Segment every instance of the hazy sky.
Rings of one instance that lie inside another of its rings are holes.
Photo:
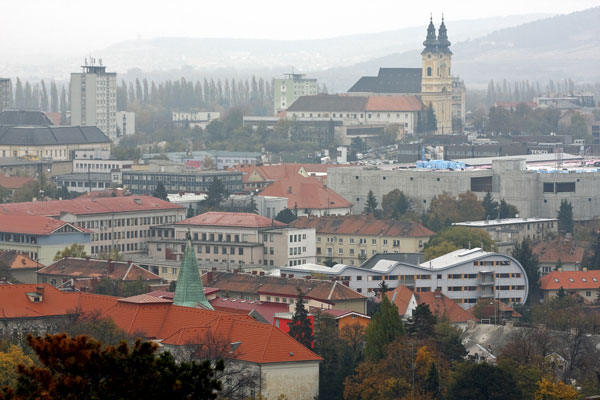
[[[566,13],[600,5],[600,0],[512,0],[494,1],[478,0],[430,1],[376,0],[363,1],[343,0],[303,0],[297,1],[275,0],[160,0],[102,0],[96,1],[74,0],[2,0],[2,22],[0,28],[0,65],[8,60],[2,60],[2,54],[19,54],[60,53],[95,50],[116,42],[129,39],[173,36],[290,39],[305,39],[329,37],[355,33],[376,32],[426,24],[430,11],[437,21],[444,11],[447,20],[474,19],[483,17],[533,13]]]

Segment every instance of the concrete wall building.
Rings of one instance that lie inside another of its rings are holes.
[[[293,228],[274,220],[254,214],[245,213],[209,212],[175,223],[151,227],[148,243],[148,254],[153,257],[176,260],[181,258],[185,249],[185,239],[188,229],[190,233],[199,265],[219,263],[229,266],[232,270],[245,265],[272,266],[298,265],[315,262],[315,236],[314,229]]]
[[[71,192],[84,193],[108,189],[115,185],[121,184],[120,173],[114,173],[91,172],[89,173],[74,173],[54,176],[57,187],[61,188],[64,187]]]
[[[81,66],[83,72],[71,74],[70,89],[71,121],[71,126],[96,126],[107,136],[112,140],[117,139],[117,130],[116,111],[117,103],[116,96],[117,90],[116,73],[106,72],[106,66],[102,66],[102,60],[100,59],[98,64],[95,63],[95,59],[91,58],[89,66],[86,59],[86,65]]]
[[[495,242],[499,253],[511,254],[514,245],[524,239],[529,239],[533,241],[541,240],[558,234],[558,223],[556,218],[537,218],[511,218],[480,221],[471,221],[455,223],[453,225],[485,230]]]
[[[413,203],[416,212],[422,212],[428,209],[434,196],[447,192],[455,196],[466,191],[473,191],[481,201],[485,195],[489,191],[495,199],[502,199],[516,206],[521,217],[555,218],[562,200],[569,200],[573,206],[574,218],[578,220],[594,219],[600,209],[600,172],[595,168],[570,169],[557,171],[553,168],[530,170],[526,168],[525,159],[509,158],[502,160],[492,160],[492,168],[468,168],[463,170],[397,169],[380,169],[373,167],[352,167],[331,169],[328,173],[328,186],[347,200],[354,203],[354,212],[363,211],[369,190],[372,190],[380,205],[384,195],[399,187]]]
[[[12,103],[12,84],[10,79],[6,78],[0,78],[0,111],[10,108]]]
[[[57,252],[75,243],[83,245],[86,252],[90,253],[91,232],[74,224],[44,216],[24,215],[0,215],[0,250],[13,250],[25,255],[44,265],[52,263]]]
[[[26,255],[15,250],[0,250],[0,261],[4,266],[8,267],[9,276],[5,276],[4,272],[0,278],[1,279],[7,278],[7,281],[13,284],[18,283],[24,283],[29,284],[37,282],[37,271],[44,266],[44,265]]]
[[[161,167],[150,170],[129,170],[122,173],[123,186],[134,194],[152,194],[160,181],[168,193],[175,193],[184,192],[195,193],[206,192],[213,179],[218,178],[230,193],[236,193],[241,192],[243,188],[242,181],[242,173],[231,171],[201,171],[183,167]]]
[[[486,252],[477,247],[471,250],[461,249],[418,265],[413,265],[400,262],[381,260],[371,270],[349,265],[338,264],[331,268],[317,265],[279,268],[281,276],[301,278],[316,275],[324,275],[339,280],[358,292],[374,296],[383,281],[392,289],[400,285],[407,286],[417,293],[440,290],[443,294],[460,304],[463,308],[470,308],[481,298],[499,299],[508,303],[525,304],[528,294],[528,280],[524,269],[514,258],[502,254]]]
[[[133,253],[145,250],[151,226],[177,222],[183,220],[186,214],[186,208],[149,196],[123,196],[121,197],[81,197],[70,200],[57,200],[2,204],[0,208],[0,215],[34,215],[51,217],[91,231],[90,250],[89,254],[96,256],[116,249],[123,253]]]
[[[281,79],[273,79],[274,107],[274,115],[285,110],[297,100],[301,96],[317,95],[319,92],[319,87],[316,79],[305,78],[305,74],[292,74],[285,74],[285,78]]]
[[[134,135],[136,131],[135,128],[135,113],[133,112],[121,111],[117,111],[115,116],[116,124],[116,137],[118,138],[130,135]]]
[[[349,265],[359,265],[368,258],[378,253],[413,253],[422,252],[425,244],[434,233],[417,222],[406,222],[391,220],[376,220],[364,215],[351,215],[353,216],[323,217],[300,217],[289,225],[294,227],[316,229],[316,263],[322,263],[328,261]]]

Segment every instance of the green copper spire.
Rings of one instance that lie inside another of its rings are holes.
[[[201,277],[199,272],[196,258],[191,241],[191,236],[189,232],[186,235],[186,247],[179,273],[173,300],[173,304],[181,306],[202,308],[214,310],[210,303],[205,297]]]

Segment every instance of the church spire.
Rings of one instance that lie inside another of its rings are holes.
[[[422,53],[422,54],[428,51],[432,52],[436,52],[437,50],[437,46],[438,42],[436,38],[436,30],[434,24],[433,25],[432,14],[430,17],[430,23],[427,29],[427,33],[426,40],[422,44],[426,47],[425,48]]]
[[[191,240],[191,235],[189,231],[186,235],[186,245],[183,259],[180,268],[176,288],[173,299],[173,304],[182,306],[209,309],[214,310],[204,295],[204,291],[201,277],[199,272],[196,258]]]
[[[441,24],[439,28],[438,40],[438,45],[439,51],[443,53],[447,53],[451,54],[449,47],[451,44],[449,40],[448,39],[446,26],[445,26],[443,14],[442,15],[442,20]]]

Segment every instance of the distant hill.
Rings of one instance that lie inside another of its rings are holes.
[[[600,7],[569,14],[546,18],[499,30],[473,40],[457,41],[452,31],[452,26],[448,25],[449,37],[453,44],[451,48],[453,52],[453,74],[458,74],[470,85],[485,85],[489,80],[506,78],[512,80],[528,79],[541,81],[571,77],[579,81],[600,82]],[[392,54],[346,67],[333,68],[325,71],[315,71],[311,73],[321,80],[329,83],[333,91],[346,91],[361,75],[375,75],[380,67],[419,67],[421,46],[418,49]]]

